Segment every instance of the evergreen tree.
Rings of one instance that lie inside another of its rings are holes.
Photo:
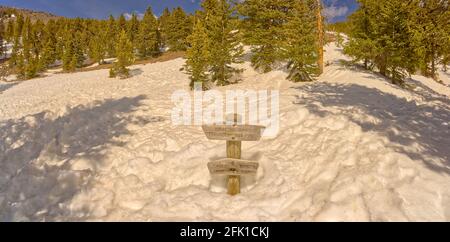
[[[117,29],[118,33],[121,33],[122,29],[123,31],[127,31],[127,22],[125,17],[122,13],[118,19],[117,24]]]
[[[42,42],[44,38],[44,30],[45,26],[43,22],[41,20],[37,20],[33,25],[32,23],[31,31],[31,35],[32,49],[34,54],[36,58],[39,58],[41,54],[42,48],[43,50],[44,43]]]
[[[381,52],[375,62],[382,75],[390,77],[394,84],[403,85],[404,83],[404,79],[408,73],[413,73],[417,66],[417,58],[413,41],[412,35],[409,31],[408,26],[409,14],[415,6],[409,1],[394,1],[384,0],[377,3],[381,4],[380,13],[377,17],[377,26],[376,30],[379,35],[377,39],[377,44]]]
[[[167,38],[168,26],[168,22],[171,16],[171,14],[168,8],[165,8],[162,14],[158,20],[159,27],[160,31],[161,39],[161,47],[163,47],[167,46]]]
[[[57,30],[55,30],[56,36],[56,50],[55,48],[56,54],[55,59],[60,60],[62,60],[64,55],[65,43],[66,43],[65,34],[66,32],[63,26],[61,26],[61,22],[59,20],[57,24]]]
[[[131,18],[129,22],[128,23],[127,32],[129,40],[132,42],[133,46],[133,48],[136,48],[137,44],[137,38],[139,31],[139,22],[138,17],[136,13],[133,13]]]
[[[292,6],[288,14],[287,22],[284,27],[284,35],[286,39],[285,43],[282,48],[285,52],[284,57],[288,62],[288,68],[290,72],[288,78],[293,81],[312,81],[315,76],[319,75],[319,68],[317,64],[318,57],[317,48],[317,32],[315,16],[310,14],[312,10],[308,6],[305,1],[295,1]]]
[[[16,16],[16,19],[14,27],[14,37],[15,37],[19,36],[22,32],[22,30],[24,23],[24,17],[20,14]]]
[[[17,78],[20,79],[25,79],[26,77],[26,67],[24,59],[23,54],[19,52],[16,56],[16,68]]]
[[[418,63],[417,47],[414,36],[409,26],[412,13],[417,6],[413,1],[397,1],[381,0],[377,1],[365,0],[359,0],[360,5],[360,9],[353,14],[350,18],[352,22],[353,28],[350,34],[351,39],[345,48],[345,52],[357,60],[355,61],[363,60],[366,67],[371,67],[375,66],[382,75],[390,78],[394,84],[403,85],[405,77],[416,70]]]
[[[20,50],[22,47],[21,41],[22,29],[24,24],[24,20],[22,16],[23,15],[18,15],[14,24],[14,28],[13,41],[13,47],[11,57],[9,61],[9,64],[12,69],[17,63],[18,53],[19,55]]]
[[[134,61],[133,49],[132,44],[124,30],[120,33],[119,39],[116,46],[117,60],[114,64],[112,68],[110,70],[110,77],[114,77],[127,78],[129,77],[129,71],[126,66],[130,66]]]
[[[106,31],[102,29],[98,29],[96,35],[92,38],[90,43],[89,46],[89,57],[95,62],[101,64],[99,65],[103,64],[107,54],[107,47],[104,42],[104,41],[107,37],[107,33]]]
[[[5,33],[5,37],[6,41],[11,42],[13,41],[14,35],[14,21],[10,20],[9,20],[7,24],[6,30]]]
[[[74,54],[72,58],[72,61],[77,69],[82,67],[85,60],[84,50],[86,48],[82,40],[82,33],[79,32],[74,34],[73,40]]]
[[[288,19],[288,12],[292,7],[293,1],[289,0],[245,0],[238,6],[239,12],[243,17],[242,28],[244,32],[244,42],[251,46],[252,53],[252,57],[251,61],[253,66],[257,69],[267,72],[271,71],[273,64],[283,58],[282,42],[285,41],[284,30],[284,26]]]
[[[107,31],[106,29],[107,35],[107,37],[105,41],[107,52],[109,57],[114,57],[115,55],[115,45],[117,41],[116,40],[117,33],[121,33],[119,32],[117,32],[115,20],[113,16],[111,15],[110,15],[107,26]]]
[[[35,40],[33,31],[33,27],[30,19],[28,18],[22,23],[20,29],[23,31],[14,38],[20,39],[19,40],[16,46],[20,46],[20,48],[16,49],[14,55],[14,62],[13,66],[15,66],[18,74],[18,79],[31,79],[37,75],[38,64],[37,61],[39,57],[35,55],[34,46]]]
[[[190,87],[193,88],[196,82],[200,82],[205,90],[209,87],[208,64],[211,59],[210,53],[209,49],[213,46],[209,41],[208,35],[202,21],[197,20],[192,33],[188,38],[188,42],[191,47],[187,49],[186,56],[186,69],[188,74],[190,74]]]
[[[74,71],[76,68],[76,63],[72,63],[72,59],[74,55],[74,50],[73,41],[70,39],[66,38],[64,45],[64,49],[62,58],[63,66],[63,70],[66,71]]]
[[[182,51],[186,50],[187,46],[187,37],[191,34],[192,30],[192,24],[191,19],[184,11],[181,7],[176,7],[178,8],[174,9],[170,17],[167,21],[167,26],[165,30],[165,37],[167,41],[167,44],[171,51]]]
[[[81,68],[85,59],[85,57],[83,51],[81,38],[81,34],[77,32],[75,33],[66,32],[63,59],[63,70],[71,72],[76,70],[77,68]]]
[[[40,59],[39,66],[39,71],[43,71],[46,69],[56,61],[56,47],[55,43],[54,38],[49,38],[46,42],[44,46],[42,51],[42,55]]]
[[[219,85],[226,85],[230,83],[230,79],[233,75],[241,72],[242,70],[231,66],[234,64],[242,63],[243,48],[241,44],[240,33],[237,29],[238,25],[237,18],[233,16],[233,9],[227,0],[218,0],[217,5],[209,4],[212,8],[205,8],[206,18],[205,20],[210,40],[215,44],[211,48],[211,65],[212,81]],[[208,0],[204,3],[210,2]]]
[[[350,39],[348,43],[344,48],[344,53],[354,58],[355,62],[363,61],[365,69],[373,69],[373,62],[378,54],[379,50],[377,48],[375,38],[375,13],[376,6],[373,2],[365,0],[358,0],[360,8],[349,17],[350,21]]]
[[[159,52],[160,43],[159,38],[158,24],[156,19],[150,6],[146,11],[146,12],[142,21],[140,24],[139,32],[137,38],[137,44],[138,56],[141,58],[145,58],[153,56],[156,56]]]
[[[57,32],[56,29],[55,22],[52,20],[50,20],[45,27],[42,40],[44,44],[43,47],[39,65],[39,71],[42,71],[46,69],[57,60],[57,38],[55,34],[53,34]]]
[[[449,38],[450,12],[448,1],[436,0],[430,0],[424,1],[416,0],[414,6],[416,11],[414,13],[411,18],[410,28],[414,30],[414,35],[419,43],[417,49],[421,59],[420,64],[422,72],[425,76],[431,77],[438,80],[437,67],[440,59],[444,56],[447,44],[448,46]]]
[[[447,43],[444,49],[444,51],[442,59],[443,71],[446,72],[448,71],[448,65],[450,65],[450,37],[448,37]],[[450,34],[450,31],[449,32]]]
[[[4,45],[5,35],[4,23],[2,19],[0,19],[0,56],[3,56],[5,51]]]
[[[210,48],[211,54],[209,63],[211,76],[211,81],[221,86],[231,84],[231,79],[234,75],[242,72],[242,70],[232,66],[233,64],[242,63],[243,48],[240,42],[240,32],[237,30],[238,24],[237,18],[233,16],[234,11],[233,9],[227,0],[205,0],[202,4],[204,11],[204,20],[209,40],[212,44]]]

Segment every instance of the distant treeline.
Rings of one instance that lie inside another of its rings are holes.
[[[205,82],[205,87],[211,84],[224,85],[237,81],[240,71],[233,64],[242,62],[243,54],[243,43],[251,46],[253,54],[251,60],[255,68],[267,73],[279,62],[285,63],[290,71],[289,78],[294,81],[311,81],[318,73],[317,58],[318,40],[317,17],[316,13],[318,0],[250,0],[237,4],[229,0],[203,0],[202,9],[193,14],[187,14],[179,7],[172,10],[166,9],[158,19],[149,7],[141,20],[135,13],[127,20],[123,15],[116,19],[111,16],[108,20],[78,19],[62,18],[45,23],[39,20],[34,22],[20,14],[12,21],[8,21],[0,32],[6,41],[14,44],[9,65],[21,79],[30,79],[57,63],[61,63],[64,71],[70,72],[82,67],[86,60],[103,64],[107,58],[117,58],[117,63],[111,71],[111,76],[127,76],[126,66],[132,64],[135,58],[140,59],[152,58],[164,51],[187,51],[187,59],[186,70],[190,75],[193,82]]]
[[[117,46],[123,31],[127,41],[131,42],[131,54],[142,59],[157,56],[165,48],[175,51],[187,49],[186,37],[192,32],[193,15],[185,14],[182,8],[176,8],[171,11],[166,8],[160,18],[156,18],[150,6],[141,20],[135,13],[128,21],[123,15],[116,19],[112,15],[108,20],[76,19],[61,18],[56,20],[50,20],[46,23],[39,20],[33,22],[19,14],[13,20],[1,25],[0,36],[8,42],[13,43],[13,47],[9,65],[17,73],[19,78],[30,79],[47,69],[58,61],[62,63],[64,71],[70,72],[82,67],[86,59],[103,64],[105,59],[118,57],[120,48]]]
[[[288,78],[293,81],[313,81],[321,72],[318,62],[322,41],[320,37],[324,30],[318,28],[320,0],[248,0],[239,2],[228,0],[202,0],[202,9],[192,14],[185,13],[181,7],[170,10],[166,9],[158,19],[149,7],[141,20],[135,13],[129,20],[122,15],[118,19],[111,16],[108,20],[78,19],[62,18],[45,23],[38,20],[34,22],[20,15],[4,24],[0,24],[0,37],[13,44],[9,66],[23,79],[33,78],[56,63],[61,63],[63,70],[69,72],[82,68],[86,61],[104,64],[107,58],[117,58],[110,76],[128,77],[127,65],[131,65],[135,59],[153,58],[165,51],[186,51],[186,71],[190,76],[192,83],[203,82],[205,88],[215,85],[225,85],[239,81],[240,70],[235,64],[242,63],[244,56],[243,45],[250,46],[249,57],[254,68],[262,72],[268,72],[283,65],[289,72]],[[449,0],[358,0],[360,8],[350,16],[348,22],[329,25],[328,30],[347,34],[349,41],[345,42],[340,34],[335,37],[340,44],[344,43],[345,53],[364,65],[367,69],[376,70],[401,86],[406,76],[419,70],[425,75],[437,79],[437,66],[449,64],[450,34]]]

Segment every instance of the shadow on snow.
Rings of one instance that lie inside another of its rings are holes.
[[[0,122],[0,221],[43,220],[51,220],[56,217],[68,217],[70,212],[59,205],[70,200],[76,194],[88,185],[93,176],[91,170],[74,171],[71,166],[71,161],[81,159],[88,161],[94,168],[107,162],[107,149],[111,146],[121,146],[126,145],[118,138],[133,134],[126,126],[132,124],[142,126],[154,122],[162,121],[162,118],[137,116],[133,114],[146,97],[142,95],[136,97],[113,100],[111,99],[100,102],[95,102],[90,105],[71,108],[62,116],[56,118],[51,112],[43,112],[23,117],[19,119]]]
[[[353,122],[361,126],[363,131],[370,132],[371,131],[376,132],[388,138],[391,142],[400,144],[398,151],[407,155],[411,158],[423,161],[430,169],[439,172],[450,174],[450,102],[449,98],[439,98],[428,96],[422,96],[426,101],[440,101],[433,103],[433,106],[425,105],[417,105],[415,101],[408,101],[403,98],[377,90],[354,84],[338,84],[314,83],[294,88],[306,94],[307,98],[301,98],[298,94],[296,103],[307,107],[310,112],[323,117],[332,113],[325,108],[337,108],[341,114],[345,115]],[[369,122],[362,120],[355,115],[358,112],[362,112],[379,120],[378,122]],[[405,146],[409,146],[418,143],[421,150],[416,152],[406,149]],[[438,163],[434,162],[428,158],[429,156],[436,157],[441,161]]]

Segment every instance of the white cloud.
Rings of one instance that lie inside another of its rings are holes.
[[[338,6],[341,5],[339,0],[331,0],[325,5],[323,10],[323,14],[328,20],[332,20],[338,17],[341,17],[347,15],[349,11],[349,8],[346,6]]]
[[[123,14],[126,20],[130,20],[132,17],[132,15],[133,13],[125,13]],[[134,13],[136,14],[138,18],[138,19],[142,19],[144,15],[145,14],[135,11]]]
[[[344,16],[349,12],[349,8],[346,6],[336,7],[338,6],[331,6],[323,9],[323,14],[330,20],[335,19],[333,18]]]

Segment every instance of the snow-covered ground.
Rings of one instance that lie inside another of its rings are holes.
[[[126,80],[108,79],[108,69],[71,74],[58,74],[21,83],[0,84],[0,220],[5,221],[104,221],[129,220],[150,221],[433,221],[450,221],[450,74],[441,73],[445,86],[415,75],[409,82],[417,88],[413,91],[404,90],[391,84],[380,76],[354,67],[346,67],[343,61],[348,60],[335,45],[327,46],[326,59],[331,64],[316,83],[296,84],[285,81],[286,73],[281,70],[259,75],[246,62],[243,83],[227,87],[229,89],[280,89],[280,132],[276,138],[266,138],[258,142],[243,142],[243,159],[258,160],[260,167],[257,176],[243,180],[242,194],[232,197],[226,195],[225,178],[211,177],[206,165],[208,161],[226,156],[224,141],[208,141],[199,126],[173,126],[170,119],[173,106],[171,95],[177,89],[188,89],[188,77],[179,70],[185,61],[181,59],[160,63],[133,66],[133,77]]]
[[[3,43],[4,52],[1,56],[0,54],[0,60],[2,59],[9,58],[11,56],[13,47],[13,44],[9,43],[5,41]]]

